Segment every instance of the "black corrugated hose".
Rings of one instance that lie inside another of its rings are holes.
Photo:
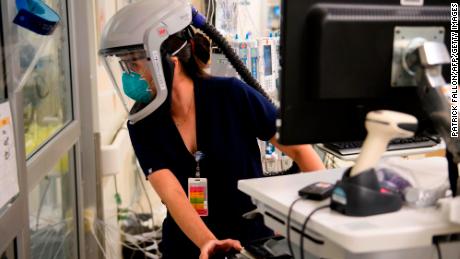
[[[243,80],[249,85],[254,88],[259,92],[265,97],[276,107],[274,102],[265,91],[256,79],[252,75],[248,68],[244,64],[234,50],[228,43],[227,41],[217,29],[209,23],[205,23],[205,25],[200,28],[203,32],[211,38],[221,50],[224,54],[231,64],[236,70]]]
[[[265,91],[259,83],[252,75],[248,68],[244,64],[234,50],[229,44],[225,38],[213,25],[208,23],[204,17],[197,10],[193,8],[192,10],[193,18],[193,25],[197,28],[203,31],[220,49],[224,54],[234,68],[241,77],[247,84],[255,89],[265,97],[272,104],[277,108],[277,113],[279,113],[279,109],[274,102],[270,97]],[[293,160],[293,164],[288,170],[276,172],[270,172],[268,176],[281,175],[297,173],[300,171],[298,166]]]

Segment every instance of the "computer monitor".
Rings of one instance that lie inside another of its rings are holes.
[[[365,116],[369,111],[383,109],[393,110],[408,113],[417,117],[419,121],[419,133],[426,131],[431,132],[432,126],[423,111],[416,93],[417,89],[414,79],[402,68],[401,57],[404,51],[401,45],[415,45],[421,39],[444,42],[450,50],[450,2],[445,0],[284,0],[282,4],[281,43],[281,124],[278,130],[280,143],[287,144],[320,143],[338,141],[363,140],[366,134],[364,123]],[[450,83],[450,67],[444,67],[443,74],[446,81]],[[413,4],[423,3],[423,5],[402,6],[401,2]]]

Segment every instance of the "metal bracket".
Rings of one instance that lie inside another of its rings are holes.
[[[415,72],[410,69],[407,64],[407,55],[408,55],[426,42],[435,42],[444,43],[445,31],[444,27],[408,27],[396,26],[394,30],[393,55],[391,78],[391,87],[397,87],[418,86],[415,77]]]

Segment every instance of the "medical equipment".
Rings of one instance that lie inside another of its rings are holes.
[[[281,72],[280,59],[280,38],[278,33],[272,34],[271,32],[270,35],[270,39],[271,37],[274,44],[275,52],[276,55],[274,56],[276,57],[273,61],[274,68],[275,72],[275,82],[276,88],[278,92],[278,96],[279,96],[280,86],[280,76]]]
[[[238,55],[243,64],[250,70],[253,76],[262,82],[262,86],[272,99],[274,103],[278,106],[279,102],[278,94],[279,90],[279,49],[279,37],[270,33],[270,38],[265,37],[253,39],[248,31],[244,39],[240,38],[237,33],[230,42],[230,44]],[[268,142],[259,141],[263,171],[265,175],[272,175],[285,174],[287,170],[291,167],[293,163],[292,159],[287,156],[280,151],[274,148],[272,144]],[[227,76],[225,77],[237,76],[237,73],[223,54],[219,53],[219,49],[214,49],[211,58],[211,74],[217,76]],[[265,68],[269,68],[269,72],[264,76]]]
[[[277,93],[276,82],[277,70],[278,66],[274,64],[278,59],[276,55],[276,48],[275,43],[272,38],[259,38],[257,42],[259,62],[259,80],[264,88],[267,92],[273,99],[277,99]]]
[[[250,32],[248,32],[243,40],[237,33],[231,41],[230,44],[238,55],[241,61],[251,72],[252,76],[258,80],[263,88],[274,102],[276,106],[279,106],[279,74],[280,69],[279,58],[279,38],[270,33],[270,37],[253,38]],[[211,71],[213,75],[226,76],[231,76],[235,74],[234,68],[228,65],[228,64],[218,52],[213,52],[213,56],[211,66]]]
[[[298,168],[293,166],[294,164],[293,160],[288,156],[281,151],[276,148],[270,141],[259,141],[258,142],[261,155],[262,171],[263,169],[264,176],[272,176],[290,174],[298,172]]]
[[[280,163],[278,152],[273,145],[268,141],[264,142],[265,146],[265,150],[264,154],[262,158],[262,162],[263,170],[266,174],[270,174],[281,170],[279,161]]]
[[[257,47],[258,45],[258,41],[252,38],[250,33],[246,33],[246,39],[248,46],[249,50],[250,64],[250,68],[252,76],[259,79],[259,52]]]
[[[219,48],[213,48],[212,50],[210,70],[213,76],[232,77],[239,77],[235,69],[222,52]],[[249,60],[250,58],[248,45],[246,41],[239,38],[238,34],[235,34],[234,39],[230,40],[230,44],[246,68],[250,70],[250,65]]]
[[[235,38],[232,42],[232,44],[234,48],[244,65],[249,69],[250,69],[249,62],[250,56],[249,47],[246,41],[240,40],[240,39],[237,33],[235,36]]]
[[[212,50],[210,69],[210,73],[214,76],[229,77],[238,77],[238,73],[236,71],[225,56],[217,50]]]

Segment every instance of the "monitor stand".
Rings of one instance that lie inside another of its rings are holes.
[[[432,42],[425,42],[417,49],[408,55],[407,62],[412,61],[408,66],[415,70],[415,77],[418,87],[418,95],[421,101],[424,110],[433,123],[435,129],[444,141],[447,149],[447,157],[449,165],[449,175],[450,183],[453,194],[458,196],[457,190],[457,186],[460,186],[460,179],[458,176],[458,165],[460,162],[460,142],[458,138],[451,130],[451,106],[446,96],[441,89],[447,85],[442,75],[441,70],[442,65],[449,64],[451,60],[450,56],[444,43]]]

